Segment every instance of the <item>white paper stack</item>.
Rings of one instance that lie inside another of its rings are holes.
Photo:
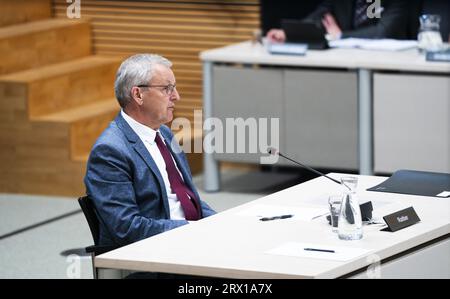
[[[414,40],[406,40],[384,39],[371,39],[351,38],[347,38],[328,42],[331,48],[358,48],[368,50],[393,51],[400,51],[409,49],[417,47],[418,42]]]

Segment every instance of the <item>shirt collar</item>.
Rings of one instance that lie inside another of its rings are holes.
[[[121,114],[124,119],[130,126],[133,130],[139,137],[142,141],[145,141],[151,144],[155,143],[155,141],[156,133],[160,131],[159,130],[155,130],[138,122],[131,117],[126,114],[122,108],[121,113]]]

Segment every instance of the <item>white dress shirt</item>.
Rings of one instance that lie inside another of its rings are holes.
[[[121,109],[121,114],[124,119],[130,126],[133,130],[139,137],[152,157],[156,164],[160,173],[161,173],[165,186],[169,204],[170,212],[170,219],[175,220],[185,220],[185,215],[177,196],[174,192],[173,194],[172,191],[166,168],[166,165],[164,160],[155,141],[156,134],[160,131],[156,131],[138,122],[129,116]],[[184,178],[178,168],[176,161],[174,159],[174,163],[181,177]],[[160,135],[162,140],[165,142],[163,137],[164,136]]]

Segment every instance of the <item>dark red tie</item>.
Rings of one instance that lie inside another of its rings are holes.
[[[177,196],[185,215],[186,220],[198,220],[200,217],[199,208],[199,203],[194,194],[190,188],[186,186],[180,174],[177,169],[170,153],[170,152],[158,133],[157,132],[155,139],[157,145],[165,162],[169,180],[172,190]]]

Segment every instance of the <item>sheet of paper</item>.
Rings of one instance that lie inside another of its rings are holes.
[[[417,47],[417,41],[413,40],[406,40],[384,39],[372,39],[350,38],[345,39],[337,40],[329,42],[330,47],[335,48],[357,48],[369,50],[394,51],[399,51]]]
[[[400,51],[417,47],[417,41],[402,40],[384,39],[382,40],[374,40],[362,46],[363,49],[373,50],[390,51]]]
[[[311,258],[331,260],[338,261],[348,261],[371,252],[371,250],[361,248],[349,247],[340,247],[320,244],[306,243],[293,242],[289,242],[282,245],[276,248],[270,250],[266,252],[268,254],[277,255],[298,257],[305,258]],[[305,250],[305,248],[314,249],[323,250],[321,251]],[[333,251],[335,252],[328,252]]]
[[[333,48],[355,48],[359,47],[366,42],[367,42],[367,39],[353,38],[344,38],[346,39],[342,39],[331,41],[329,42],[329,46]]]
[[[311,197],[304,199],[302,199],[302,204],[310,205],[320,207],[328,208],[328,199],[330,195],[337,195],[334,193],[324,193],[319,195]],[[362,194],[357,193],[360,205],[361,204],[365,203],[371,200],[373,205],[374,209],[379,209],[385,206],[392,204],[392,202],[388,200],[379,199],[375,199],[372,197],[368,198]]]
[[[269,205],[259,204],[251,207],[238,213],[239,216],[252,217],[259,219],[265,217],[272,217],[284,215],[293,215],[293,217],[287,219],[294,219],[304,221],[310,221],[314,218],[318,216],[326,214],[329,212],[327,206],[323,207],[311,207],[287,206]]]
[[[335,193],[324,193],[322,194],[305,198],[302,198],[301,203],[302,201],[302,204],[310,205],[320,207],[328,207],[328,199],[331,194],[335,195]]]
[[[444,197],[442,198],[450,197],[450,191],[445,191],[437,195],[437,197]]]

